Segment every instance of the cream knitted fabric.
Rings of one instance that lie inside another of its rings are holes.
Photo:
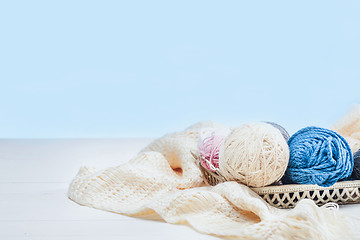
[[[360,105],[355,105],[347,114],[332,126],[332,130],[336,131],[346,139],[353,153],[360,149]]]
[[[139,155],[125,164],[99,171],[83,167],[72,182],[69,189],[68,194],[71,199],[79,204],[136,217],[151,219],[162,219],[169,223],[180,224],[187,224],[199,231],[208,234],[212,234],[229,239],[351,239],[348,221],[340,212],[317,207],[311,200],[303,200],[292,210],[280,210],[272,207],[246,186],[233,182],[222,183],[214,187],[204,186],[201,173],[192,156],[190,151],[196,151],[199,131],[203,127],[214,127],[212,123],[207,122],[206,124],[197,124],[184,131],[166,135],[154,141],[139,153]]]

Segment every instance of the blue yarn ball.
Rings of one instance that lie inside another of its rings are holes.
[[[354,162],[351,150],[348,144],[344,138],[335,132],[327,129],[316,127],[306,127],[293,134],[288,142],[290,153],[290,157],[288,167],[282,180],[286,184],[292,183],[307,184],[315,184],[326,187],[333,185],[339,180],[344,180],[352,174]]]

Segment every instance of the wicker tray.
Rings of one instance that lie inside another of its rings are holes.
[[[332,202],[339,204],[349,204],[360,203],[360,179],[355,181],[341,181],[329,187],[323,187],[316,185],[293,184],[289,185],[278,185],[255,188],[250,188],[271,205],[280,208],[293,208],[298,201],[305,198],[312,199],[319,207],[327,203]],[[200,157],[194,154],[192,154],[196,160],[203,175],[205,182],[211,185],[215,185],[222,182],[227,180],[218,172],[212,172],[202,167],[199,161]]]

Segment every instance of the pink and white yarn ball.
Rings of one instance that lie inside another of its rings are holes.
[[[200,162],[203,167],[210,171],[214,172],[219,169],[219,154],[220,148],[225,138],[230,132],[230,128],[206,128],[201,131],[198,145],[198,149],[200,157]]]

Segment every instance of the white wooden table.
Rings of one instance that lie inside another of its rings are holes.
[[[0,240],[31,239],[38,240],[88,240],[99,239],[103,240],[126,239],[170,239],[174,240],[181,239],[219,239],[215,237],[201,234],[186,226],[169,224],[161,222],[142,220],[81,206],[68,199],[66,194],[69,183],[82,165],[92,166],[100,169],[118,165],[129,160],[143,147],[151,141],[150,139],[67,139],[15,140],[0,140]],[[360,204],[341,207],[341,210],[350,215],[359,216]]]

